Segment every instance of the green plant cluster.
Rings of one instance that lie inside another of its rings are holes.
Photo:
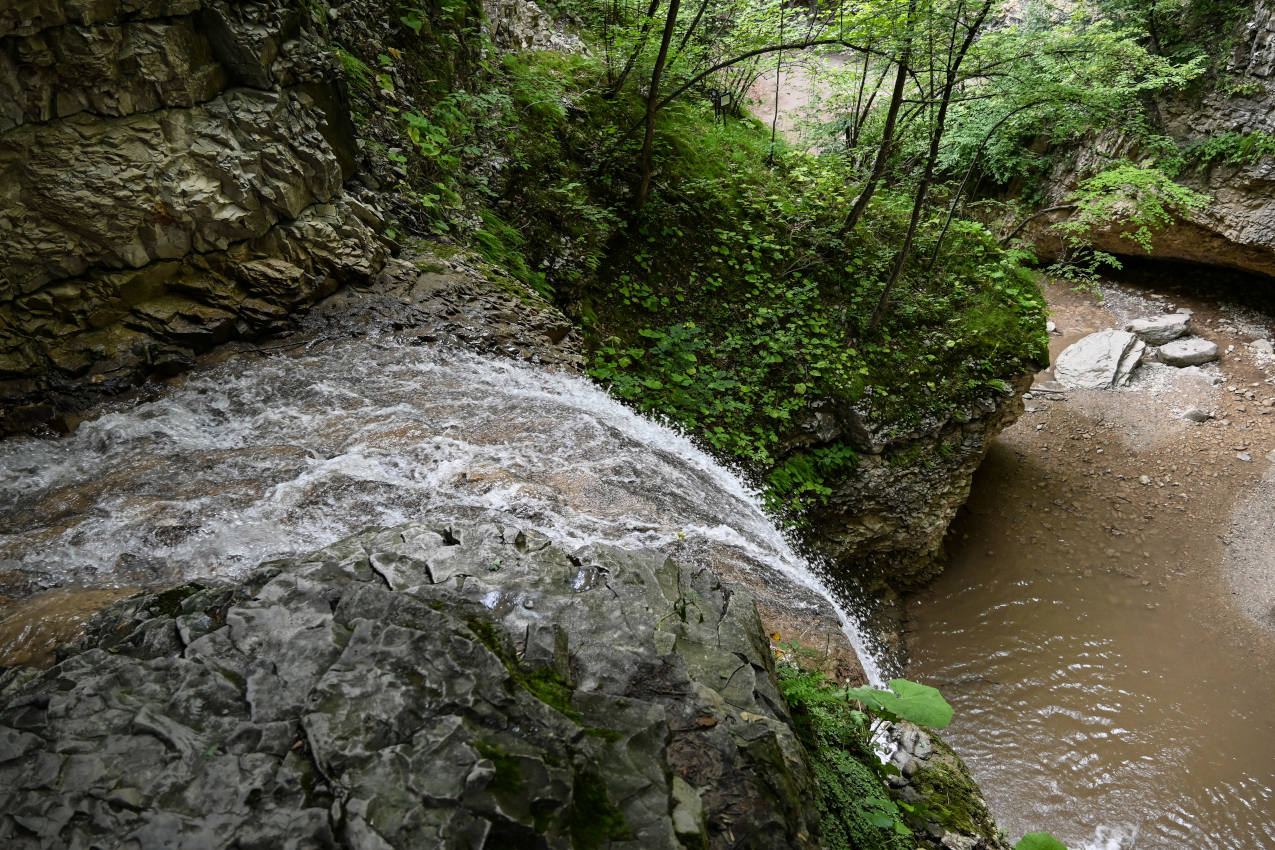
[[[953,716],[953,709],[935,688],[899,678],[890,681],[889,690],[836,685],[819,673],[781,662],[777,667],[779,686],[790,708],[797,734],[811,761],[819,789],[819,807],[824,844],[830,850],[911,850],[917,845],[914,836],[925,832],[932,821],[967,834],[979,828],[957,800],[942,800],[938,808],[931,808],[924,798],[912,804],[899,799],[887,784],[887,779],[899,771],[892,765],[881,761],[874,743],[874,734],[881,723],[905,721],[934,729],[946,728]],[[1027,833],[1015,846],[1015,850],[1066,850],[1065,846],[1047,832]],[[925,776],[919,773],[913,781],[925,785]],[[973,786],[967,774],[960,785]],[[797,655],[801,651],[794,643],[789,648]]]
[[[1031,370],[1046,354],[1042,298],[1022,255],[1002,250],[983,225],[958,218],[941,252],[936,250],[938,221],[926,222],[882,328],[867,327],[908,220],[910,187],[884,188],[874,197],[869,221],[845,238],[840,227],[861,179],[845,157],[772,149],[769,131],[750,118],[718,122],[705,98],[692,92],[658,112],[654,151],[656,170],[650,202],[635,210],[633,193],[641,94],[634,88],[608,92],[606,65],[598,55],[529,51],[479,59],[475,77],[397,108],[392,86],[429,77],[429,61],[405,46],[419,38],[444,47],[444,30],[462,47],[474,41],[465,15],[452,19],[449,5],[399,22],[397,47],[385,46],[375,54],[336,47],[365,110],[375,110],[391,137],[369,145],[407,174],[398,190],[408,209],[390,236],[428,232],[470,245],[525,284],[556,301],[584,323],[592,374],[621,399],[683,427],[719,455],[739,464],[764,487],[773,506],[796,511],[825,499],[857,458],[846,436],[820,437],[818,423],[854,410],[890,431],[905,432],[1003,391],[1002,377]]]
[[[1237,27],[1253,9],[1253,0],[1170,0],[1166,2],[1149,2],[1145,0],[1099,0],[1095,5],[1100,15],[1138,32],[1156,53],[1178,61],[1187,61],[1201,56],[1208,60],[1214,73],[1224,66],[1231,52],[1238,34]]]
[[[1264,157],[1275,156],[1275,136],[1261,131],[1245,133],[1231,131],[1197,140],[1185,146],[1182,152],[1183,165],[1203,171],[1218,165],[1232,165],[1254,164]]]
[[[844,688],[835,687],[820,674],[781,664],[778,668],[780,688],[790,707],[797,733],[809,757],[819,788],[818,802],[824,845],[829,850],[913,850],[912,830],[903,819],[907,811],[890,794],[885,782],[885,768],[876,753],[871,740],[871,718],[846,697]]]
[[[883,189],[874,202],[872,224],[843,239],[838,230],[853,182],[843,158],[786,152],[767,167],[769,134],[751,120],[715,125],[707,108],[690,103],[665,110],[658,148],[663,173],[655,194],[600,269],[596,284],[577,295],[592,348],[590,373],[619,396],[698,435],[717,452],[758,473],[774,505],[798,509],[827,497],[830,483],[855,464],[855,452],[843,438],[827,442],[802,436],[809,423],[854,407],[901,432],[1003,390],[1002,377],[1031,370],[1046,357],[1042,299],[1024,255],[1003,251],[983,226],[963,219],[954,223],[940,261],[928,273],[919,265],[897,296],[881,330],[869,333],[867,327],[907,214],[907,194]],[[932,228],[916,242],[921,258],[934,252]]]

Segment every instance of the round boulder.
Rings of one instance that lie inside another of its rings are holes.
[[[1208,340],[1198,337],[1188,337],[1174,340],[1163,345],[1159,349],[1161,362],[1171,366],[1183,367],[1200,365],[1215,361],[1219,358],[1218,348],[1216,344]]]

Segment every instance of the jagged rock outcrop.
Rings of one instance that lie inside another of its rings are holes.
[[[582,372],[585,361],[580,330],[559,310],[538,293],[470,253],[436,244],[432,250],[421,243],[415,249],[387,262],[381,272],[368,283],[347,287],[318,303],[300,323],[304,333],[310,335],[388,332],[424,343],[446,342],[475,351]]]
[[[0,674],[0,833],[7,847],[123,846],[469,848],[485,847],[790,848],[818,846],[812,777],[776,686],[768,644],[749,596],[725,587],[708,570],[686,570],[657,553],[591,547],[569,554],[533,535],[491,525],[452,527],[417,524],[363,533],[296,561],[271,563],[237,586],[196,584],[124,601],[100,615],[79,648],[47,672],[13,669]]]
[[[357,145],[336,57],[311,33],[311,9],[298,0],[22,0],[0,11],[0,232],[0,393],[0,400],[47,401],[88,386],[113,392],[149,373],[170,373],[190,364],[195,354],[227,339],[279,329],[301,307],[376,273],[389,253],[378,238],[380,214],[342,190],[355,168]]]
[[[943,537],[960,507],[967,501],[974,474],[994,437],[1014,422],[1023,409],[1022,394],[1031,384],[1031,375],[1017,376],[1001,393],[983,398],[969,409],[947,418],[926,422],[906,433],[888,435],[867,417],[851,417],[859,425],[846,431],[859,454],[855,467],[835,484],[825,504],[809,509],[812,545],[867,589],[911,589],[934,577],[941,567]]]
[[[483,4],[489,36],[496,47],[503,50],[550,49],[569,52],[584,50],[584,46],[579,37],[562,30],[541,6],[531,0],[484,0]]]
[[[1191,169],[1179,177],[1180,182],[1212,196],[1212,204],[1153,234],[1153,256],[1158,259],[1181,260],[1225,267],[1275,277],[1275,158],[1264,156],[1252,163],[1218,164],[1201,172]],[[1230,60],[1221,76],[1224,84],[1216,86],[1201,99],[1188,96],[1163,100],[1156,108],[1167,132],[1184,145],[1229,133],[1275,133],[1275,2],[1256,0],[1251,18],[1241,27]],[[1045,184],[1045,206],[1066,201],[1078,178],[1101,170],[1112,158],[1139,157],[1136,142],[1122,134],[1109,132],[1087,142],[1054,168]],[[1117,254],[1146,255],[1117,225],[1091,234],[1095,248]],[[1060,249],[1059,239],[1041,226],[1032,231],[1038,252],[1047,257],[1054,257]]]

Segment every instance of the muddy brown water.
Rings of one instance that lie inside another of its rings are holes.
[[[946,738],[965,757],[1003,827],[1016,839],[1026,831],[1048,829],[1073,848],[1272,848],[1275,836],[1275,615],[1252,603],[1252,590],[1232,581],[1226,564],[1232,509],[1272,471],[1265,455],[1275,447],[1270,368],[1245,345],[1265,329],[1261,318],[1242,313],[1234,324],[1223,324],[1228,308],[1126,287],[1111,290],[1105,306],[1056,287],[1050,295],[1058,330],[1052,354],[1087,332],[1117,325],[1134,313],[1189,305],[1201,334],[1233,349],[1216,371],[1228,382],[1216,388],[1201,380],[1174,381],[1163,370],[1127,392],[1035,393],[1022,419],[994,443],[950,540],[951,565],[937,582],[909,603],[910,677],[940,687],[957,712]],[[1255,573],[1275,585],[1275,529],[1261,529]],[[1217,413],[1217,419],[1198,426],[1180,418],[1189,404]]]

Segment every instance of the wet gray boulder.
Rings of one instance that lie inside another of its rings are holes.
[[[47,672],[11,669],[0,674],[0,840],[5,847],[590,848],[816,847],[813,779],[775,684],[769,648],[750,597],[721,585],[711,572],[679,565],[657,553],[590,547],[568,554],[538,536],[492,525],[450,527],[413,524],[367,532],[297,560],[267,564],[238,586],[193,584],[127,600],[99,615],[81,644]]]
[[[1148,345],[1153,346],[1161,345],[1189,333],[1191,315],[1183,313],[1172,313],[1153,317],[1134,319],[1125,325],[1124,330],[1132,333]]]
[[[1145,343],[1129,332],[1117,330],[1104,330],[1087,336],[1069,346],[1058,355],[1054,367],[1055,379],[1066,387],[1093,389],[1110,389],[1126,385],[1139,362],[1146,347]]]
[[[1208,340],[1198,337],[1187,337],[1167,343],[1159,348],[1160,361],[1170,366],[1185,367],[1202,365],[1219,359],[1219,352],[1216,344]]]

